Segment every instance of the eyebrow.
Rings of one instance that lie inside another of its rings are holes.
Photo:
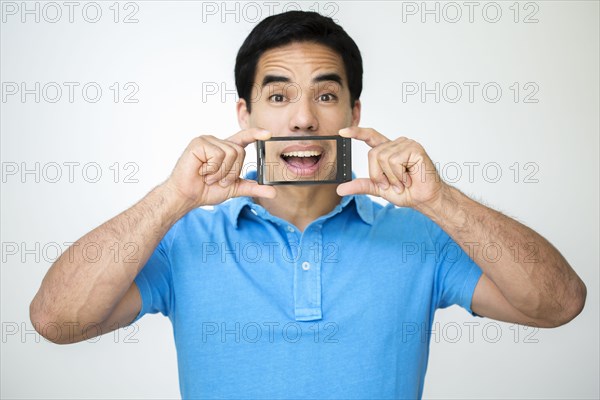
[[[281,82],[288,83],[292,81],[288,78],[288,77],[276,75],[265,75],[262,82],[262,87],[263,87],[269,84],[277,82]]]
[[[339,74],[335,73],[325,73],[327,74],[322,74],[317,76],[313,79],[313,83],[317,83],[326,81],[330,81],[335,82],[341,86],[343,87],[342,80],[341,76]]]
[[[314,79],[313,77],[312,83],[317,83],[321,82],[330,81],[335,82],[341,86],[343,86],[342,79],[340,75],[336,73],[327,73],[316,76]],[[276,75],[265,75],[262,81],[262,87],[263,87],[272,83],[280,82],[287,83],[291,82],[290,78],[284,76]]]

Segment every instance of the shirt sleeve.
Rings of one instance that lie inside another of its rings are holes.
[[[435,227],[434,234],[434,243],[440,246],[439,257],[437,263],[436,279],[435,286],[436,286],[437,308],[445,308],[455,304],[460,306],[474,316],[479,316],[471,310],[472,299],[475,288],[482,274],[482,270],[464,250],[445,232],[436,224],[432,222]]]
[[[166,316],[170,315],[172,303],[171,300],[173,291],[172,277],[170,267],[169,253],[167,243],[168,239],[167,235],[161,241],[145,265],[140,271],[134,280],[138,287],[142,302],[141,310],[132,323],[135,322],[147,313],[161,313]]]

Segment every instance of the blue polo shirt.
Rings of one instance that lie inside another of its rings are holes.
[[[273,215],[247,197],[231,199],[211,209],[195,208],[169,230],[135,280],[142,298],[142,308],[134,322],[147,313],[161,313],[171,320],[176,344],[181,394],[183,398],[345,398],[421,398],[429,353],[430,334],[435,310],[457,304],[471,313],[472,294],[482,271],[440,227],[422,214],[410,208],[380,205],[364,195],[345,196],[332,211],[309,224],[303,233],[288,222]],[[256,179],[255,171],[246,178]]]

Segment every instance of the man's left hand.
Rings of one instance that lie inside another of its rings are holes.
[[[339,131],[340,136],[362,140],[372,148],[368,153],[369,171],[370,178],[359,178],[339,185],[336,192],[341,196],[356,194],[368,194],[381,197],[397,206],[417,208],[424,207],[433,207],[439,203],[443,192],[447,189],[447,185],[443,182],[434,165],[422,146],[414,140],[403,137],[391,140],[375,130],[370,128],[350,127]]]

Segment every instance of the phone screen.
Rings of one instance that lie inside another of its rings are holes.
[[[262,184],[307,184],[340,183],[351,179],[351,172],[350,139],[337,136],[296,136],[294,137],[276,137],[269,140],[257,142],[258,176],[258,182]]]

